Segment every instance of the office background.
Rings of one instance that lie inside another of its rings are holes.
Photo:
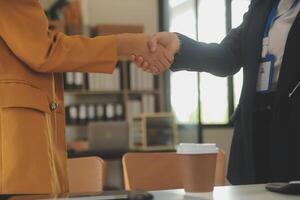
[[[248,0],[81,0],[81,11],[83,27],[91,27],[101,24],[124,24],[143,25],[145,32],[152,34],[158,31],[171,31],[180,32],[196,39],[207,42],[219,42],[231,28],[238,26],[242,20],[242,16],[246,12],[250,1]],[[229,152],[233,129],[230,123],[230,116],[237,105],[242,84],[242,76],[241,72],[234,77],[224,78],[217,78],[205,73],[201,74],[194,72],[184,72],[172,73],[168,72],[161,76],[163,84],[158,86],[163,88],[164,96],[163,100],[164,107],[163,111],[171,111],[175,114],[178,127],[178,142],[214,142],[228,154]],[[115,169],[111,174],[116,174],[121,164],[115,160],[110,162],[111,169]],[[56,1],[54,0],[41,0],[42,5],[47,9]],[[110,185],[119,185],[123,184],[117,179],[112,179]],[[72,100],[66,97],[67,103]]]

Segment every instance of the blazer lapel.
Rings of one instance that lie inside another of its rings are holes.
[[[299,13],[289,33],[286,45],[280,74],[278,82],[278,97],[287,97],[290,92],[292,91],[300,80],[300,54],[299,56],[300,48],[300,13]]]

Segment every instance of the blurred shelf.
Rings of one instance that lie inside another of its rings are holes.
[[[71,128],[86,128],[89,124],[90,123],[95,123],[100,122],[98,123],[113,122],[127,122],[124,120],[114,120],[116,121],[112,120],[111,121],[107,120],[109,121],[95,121],[84,124],[66,124],[66,127]]]
[[[72,90],[74,91],[70,90],[65,90],[65,95],[73,96],[88,95],[121,95],[125,93],[122,91],[97,91],[81,90]]]
[[[158,94],[156,95],[160,94],[159,90],[132,90],[134,91],[131,90],[127,91],[124,92],[130,95],[134,95],[147,94]]]
[[[86,128],[88,124],[66,124],[66,127],[69,128]]]
[[[160,93],[160,91],[158,90],[137,90],[133,91],[129,90],[113,91],[98,91],[80,90],[65,90],[65,95],[70,96],[77,96],[100,95],[125,95],[123,94],[134,95],[151,94],[159,95]]]

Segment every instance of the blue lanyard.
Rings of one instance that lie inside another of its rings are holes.
[[[268,37],[270,29],[271,29],[271,27],[275,21],[283,15],[283,14],[276,17],[277,12],[280,1],[281,0],[276,0],[275,4],[274,4],[268,19],[264,34],[264,37]],[[299,0],[295,0],[295,1],[292,6],[291,6],[289,10],[294,9],[292,8],[296,7],[299,2]]]

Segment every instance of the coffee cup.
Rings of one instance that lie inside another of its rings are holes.
[[[179,157],[179,162],[180,162],[183,185],[186,192],[196,193],[203,192],[212,192],[215,184],[215,176],[217,156],[219,150],[216,146],[216,144],[200,144],[186,143],[182,143],[177,146],[177,153]]]

